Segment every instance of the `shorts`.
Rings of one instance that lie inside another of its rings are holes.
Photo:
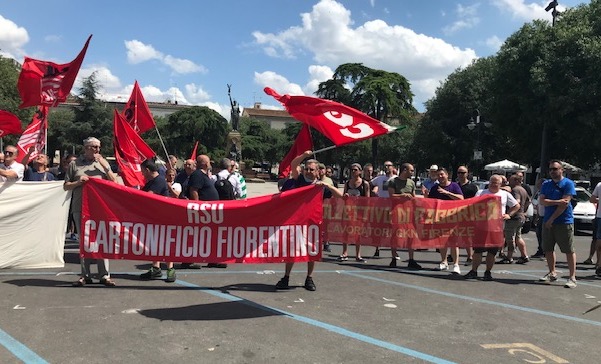
[[[499,248],[474,248],[474,253],[483,254],[481,253],[488,252],[488,254],[496,255],[499,250]]]
[[[516,242],[521,238],[521,230],[524,223],[520,220],[509,219],[511,220],[505,220],[504,231],[505,242],[508,248],[508,251],[515,251]]]
[[[566,254],[574,252],[574,246],[573,242],[574,234],[574,224],[554,224],[550,229],[543,226],[542,237],[542,247],[544,252],[553,252],[556,243],[559,247],[561,252]]]
[[[597,217],[593,222],[593,230],[595,239],[601,240],[601,229],[598,228],[601,226],[601,218]]]

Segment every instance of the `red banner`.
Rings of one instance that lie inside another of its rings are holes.
[[[51,62],[26,57],[22,66],[17,85],[22,102],[19,108],[23,108],[31,106],[42,105],[53,107],[66,100],[72,88],[86,53],[92,35],[90,35],[83,48],[78,55],[72,62],[64,64],[58,64]]]
[[[123,112],[123,116],[132,128],[138,133],[142,133],[155,127],[155,123],[149,108],[144,98],[138,83],[136,80],[135,82],[133,90]]]
[[[367,139],[386,134],[396,130],[396,128],[381,122],[357,110],[343,104],[334,101],[311,97],[301,96],[280,95],[270,88],[266,87],[263,92],[270,95],[283,104],[290,115],[296,119],[309,125],[319,131],[329,139],[337,146],[345,145]]]
[[[504,245],[503,232],[503,223],[500,200],[494,196],[483,196],[466,200],[448,201],[423,198],[404,199],[398,198],[378,198],[356,197],[332,198],[323,203],[324,228],[327,241],[332,241],[366,245],[416,249],[448,247],[500,247]]]
[[[184,262],[263,263],[318,261],[321,257],[322,187],[310,186],[280,193],[241,200],[221,201],[198,201],[174,199],[137,190],[99,179],[90,179],[83,187],[81,253],[83,257],[97,258]]]

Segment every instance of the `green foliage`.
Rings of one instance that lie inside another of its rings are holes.
[[[259,162],[266,161],[272,164],[279,162],[287,152],[285,139],[285,135],[281,131],[272,129],[267,122],[244,117],[240,119],[240,132],[242,136],[242,154],[243,158]]]
[[[35,111],[35,108],[19,109],[18,106],[22,103],[16,86],[20,70],[18,64],[12,59],[0,56],[0,109],[13,113],[21,120],[23,128],[30,122]],[[12,135],[4,138],[4,144],[15,144],[19,136]]]
[[[226,119],[222,117],[219,113],[205,106],[194,106],[175,112],[169,116],[165,125],[160,129],[161,135],[165,143],[168,153],[183,157],[188,157],[192,152],[195,142],[199,140],[199,145],[197,154],[206,154],[214,160],[225,157],[226,137],[230,129]],[[154,148],[155,152],[163,154],[162,149]],[[150,131],[147,133],[154,133],[154,131]]]

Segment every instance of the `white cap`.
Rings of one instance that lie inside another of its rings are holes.
[[[431,171],[437,171],[439,169],[437,165],[433,164],[435,165],[431,165],[429,169]]]

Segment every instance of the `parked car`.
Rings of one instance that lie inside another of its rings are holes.
[[[482,180],[473,181],[473,183],[477,185],[479,190],[483,190],[487,188],[489,183],[489,181],[483,180]]]
[[[583,187],[576,187],[576,196],[574,197],[578,202],[573,212],[574,216],[574,221],[575,227],[582,229],[592,229],[592,224],[596,216],[596,205],[590,202],[591,193]],[[538,191],[533,197],[533,204],[535,215],[537,211],[538,199]]]

